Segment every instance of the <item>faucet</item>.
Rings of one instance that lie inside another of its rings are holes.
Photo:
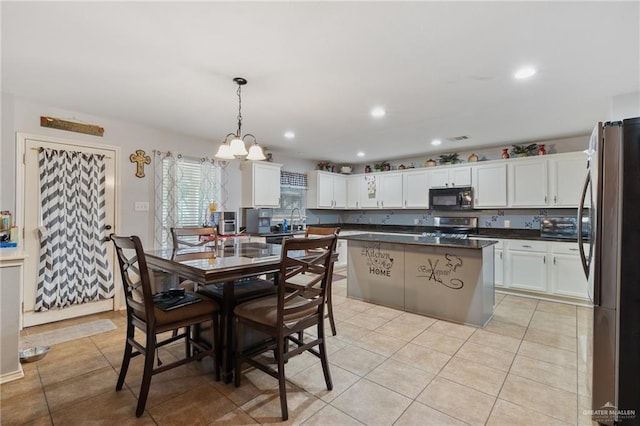
[[[298,209],[297,207],[292,209],[290,221],[291,221],[291,230],[294,231],[295,231],[294,222],[295,224],[294,220],[293,215],[294,217],[294,213],[297,209],[298,213],[298,217],[297,219],[299,223],[302,221],[302,217],[299,207]]]

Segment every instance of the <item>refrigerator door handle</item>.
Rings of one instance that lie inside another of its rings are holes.
[[[592,248],[589,254],[589,259],[587,259],[584,249],[583,245],[582,220],[584,208],[584,204],[587,193],[587,189],[591,183],[591,175],[589,171],[588,171],[586,176],[581,195],[580,200],[578,204],[577,219],[577,237],[578,247],[580,255],[582,265],[585,275],[588,280],[589,276],[589,265],[591,260]]]

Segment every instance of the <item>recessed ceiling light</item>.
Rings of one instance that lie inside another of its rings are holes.
[[[385,116],[386,115],[386,111],[384,108],[380,107],[376,107],[371,110],[371,116],[375,118],[380,118]]]
[[[358,157],[364,157],[365,155],[365,153],[361,151],[360,150],[357,154]]]
[[[295,138],[295,133],[291,131],[288,131],[284,133],[284,137],[288,139],[292,139]]]
[[[520,69],[514,74],[514,79],[526,79],[531,77],[536,74],[537,70],[535,68],[531,67],[524,67]]]
[[[433,140],[432,140],[431,144],[435,146],[439,145],[443,142],[439,139],[435,139]]]

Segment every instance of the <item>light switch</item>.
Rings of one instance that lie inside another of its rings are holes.
[[[134,210],[137,211],[149,211],[149,203],[147,202],[135,202]]]

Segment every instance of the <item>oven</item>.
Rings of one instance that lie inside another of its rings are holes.
[[[471,210],[473,207],[473,191],[472,187],[454,187],[452,188],[433,188],[429,189],[429,208],[435,210]]]

